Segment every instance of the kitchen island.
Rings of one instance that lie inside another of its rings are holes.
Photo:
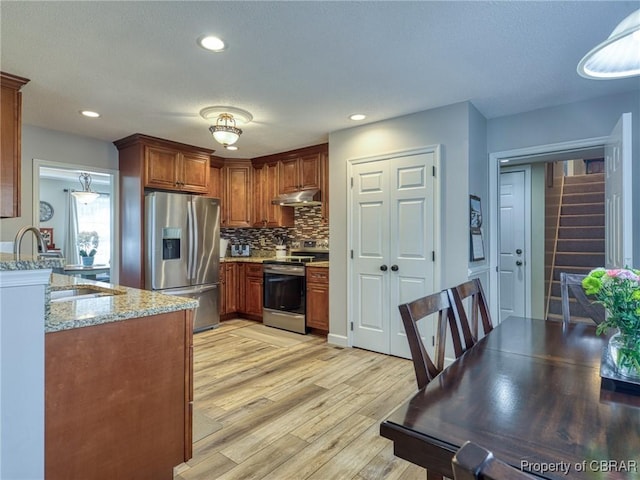
[[[198,305],[195,300],[92,281],[86,279],[53,274],[50,289],[51,300],[49,314],[45,321],[45,473],[48,480],[75,478],[107,479],[124,478],[173,479],[173,467],[191,458],[192,437],[193,367],[192,353],[193,309]],[[69,292],[88,292],[86,297],[64,296]]]
[[[0,254],[0,284],[2,292],[2,460],[0,477],[61,479],[80,478],[103,479],[124,478],[173,479],[173,467],[191,458],[193,385],[192,372],[192,311],[198,301],[52,273],[63,266],[63,259],[14,259],[12,255]]]

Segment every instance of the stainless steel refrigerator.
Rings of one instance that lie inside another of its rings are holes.
[[[199,299],[199,304],[194,317],[194,332],[216,327],[219,323],[219,266],[220,210],[219,200],[193,195],[162,192],[152,192],[145,195],[145,230],[147,255],[145,269],[145,288],[171,295],[177,295]]]

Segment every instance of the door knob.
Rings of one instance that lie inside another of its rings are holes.
[[[380,265],[380,270],[383,271],[387,271],[387,267],[388,269],[387,265],[382,265],[381,267]]]
[[[522,253],[522,249],[516,249],[516,254],[521,255]]]
[[[399,268],[397,264],[396,266],[395,264],[391,266],[391,270],[395,272],[396,270],[397,272]]]
[[[515,262],[516,264],[516,266],[522,266],[523,264],[523,262],[519,260]]]

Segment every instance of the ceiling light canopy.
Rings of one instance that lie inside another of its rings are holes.
[[[592,79],[612,79],[623,78],[640,75],[640,8],[620,22],[608,38],[590,51],[584,56],[578,65],[577,70],[582,77]]]
[[[247,111],[235,107],[225,106],[212,106],[204,108],[200,111],[200,115],[207,120],[217,119],[215,125],[210,126],[209,129],[216,141],[229,150],[234,150],[230,146],[234,144],[242,133],[241,129],[237,127],[237,124],[248,124],[253,118],[252,114]]]
[[[82,187],[82,191],[72,191],[71,194],[75,197],[81,202],[85,204],[91,203],[97,199],[101,194],[91,191],[90,186],[92,181],[89,173],[82,172],[79,176],[79,180]]]

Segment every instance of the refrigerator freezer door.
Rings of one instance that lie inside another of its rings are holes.
[[[190,269],[190,284],[195,285],[217,283],[219,279],[219,249],[220,227],[220,214],[219,199],[193,196],[191,200],[189,217],[190,221],[190,230],[192,251]]]
[[[218,326],[220,317],[219,312],[219,298],[220,292],[218,283],[217,284],[203,285],[193,287],[164,290],[158,293],[187,297],[199,300],[199,307],[195,310],[194,321],[194,332],[210,329]]]
[[[190,254],[187,213],[191,196],[187,195],[161,192],[152,192],[145,197],[145,229],[147,257],[145,264],[145,288],[156,290],[186,286],[190,284],[188,270],[189,265],[188,260]],[[126,244],[121,247],[127,248]]]

